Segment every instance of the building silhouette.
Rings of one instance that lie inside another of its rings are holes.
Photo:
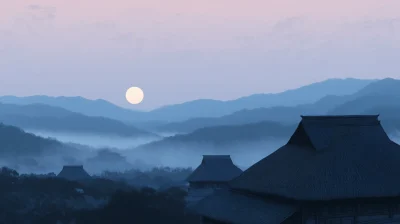
[[[191,208],[201,216],[204,224],[230,223],[239,224],[273,224],[284,223],[328,224],[383,223],[388,224],[400,223],[400,146],[391,141],[383,129],[377,116],[364,115],[366,116],[304,116],[287,144],[283,146],[251,167],[229,183],[229,189],[217,191],[199,202]]]
[[[186,199],[188,206],[211,194],[217,189],[223,189],[228,187],[227,183],[241,174],[242,170],[235,165],[233,163],[229,155],[204,155],[201,163],[193,172],[187,179],[189,183],[188,195]]]
[[[84,170],[83,165],[66,165],[65,167],[64,165],[61,171],[57,176],[57,177],[62,178],[73,181],[76,181],[89,179],[92,177]]]

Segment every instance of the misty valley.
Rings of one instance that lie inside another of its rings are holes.
[[[290,143],[306,116],[379,116],[379,123],[393,142],[400,143],[400,80],[388,78],[379,80],[341,79],[330,79],[276,94],[256,94],[229,101],[197,100],[175,105],[170,105],[149,111],[136,111],[123,108],[103,100],[91,100],[80,97],[66,97],[32,96],[28,97],[0,96],[0,207],[0,223],[194,223],[207,223],[208,218],[186,211],[189,188],[188,178],[199,172],[197,168],[207,163],[213,164],[215,170],[207,171],[212,173],[226,162],[214,161],[212,156],[228,156],[235,167],[245,173],[263,159],[278,153],[280,147]],[[214,220],[211,216],[210,223],[236,223],[229,220]],[[286,164],[286,160],[278,160],[273,163]],[[207,210],[200,210],[205,214],[212,214]]]

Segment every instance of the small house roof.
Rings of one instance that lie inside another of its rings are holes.
[[[58,177],[66,179],[75,181],[79,180],[83,180],[91,178],[91,176],[84,170],[83,165],[65,165],[61,171],[57,176]]]
[[[188,182],[227,182],[238,176],[242,173],[242,170],[235,165],[233,163],[229,155],[204,155],[200,166],[196,168],[193,172],[187,179]]]
[[[247,191],[259,194],[278,196],[298,200],[326,200],[379,197],[389,197],[400,196],[400,170],[398,165],[400,160],[400,146],[389,139],[379,122],[377,115],[365,116],[303,116],[301,121],[288,143],[254,165],[230,182],[230,186],[234,189]]]
[[[228,223],[237,224],[249,224],[272,223],[281,223],[292,215],[298,210],[297,206],[279,202],[268,200],[262,200],[262,199],[247,195],[243,195],[240,193],[227,190],[219,190],[212,195],[205,198],[187,209],[193,211],[197,214],[203,216],[216,220]]]

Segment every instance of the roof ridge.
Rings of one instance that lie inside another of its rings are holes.
[[[379,114],[375,114],[377,115],[301,115],[301,118],[306,119],[320,120],[327,119],[335,119],[352,118],[375,118],[379,117]]]
[[[359,127],[366,126],[379,126],[380,123],[379,122],[375,122],[373,123],[365,124],[359,123],[355,124],[357,123],[324,123],[324,125],[342,126],[355,126]]]
[[[231,159],[230,155],[222,156],[203,158],[200,164],[192,173],[187,179],[187,181],[197,181],[201,180],[208,181],[206,180],[213,181],[226,181],[230,180],[237,175],[243,171],[234,164],[232,159]]]

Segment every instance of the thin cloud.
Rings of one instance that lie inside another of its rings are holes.
[[[27,8],[33,10],[40,10],[42,7],[39,5],[28,5]]]
[[[132,33],[130,32],[126,33],[122,33],[115,36],[109,39],[112,41],[125,42],[127,42],[132,41],[134,37]]]
[[[56,8],[54,7],[48,6],[36,5],[32,4],[27,6],[27,9],[30,10],[32,19],[37,20],[51,20],[56,18]]]

